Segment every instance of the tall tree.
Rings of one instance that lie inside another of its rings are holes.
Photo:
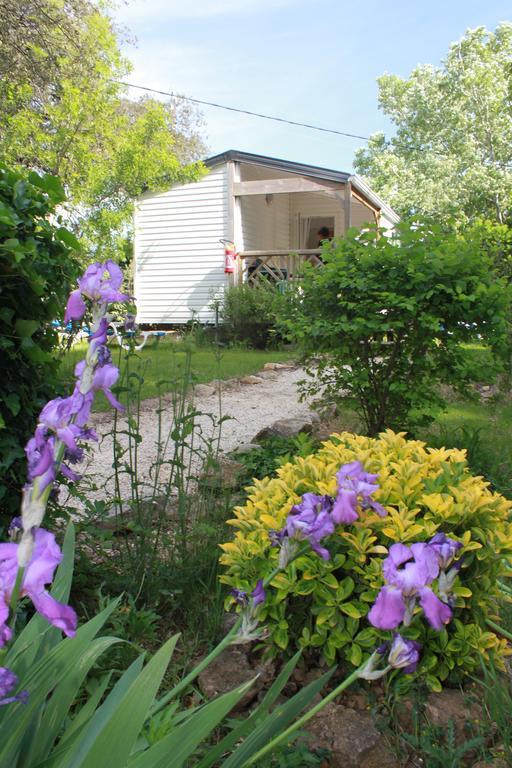
[[[166,104],[146,97],[136,102],[127,99],[124,87],[118,83],[130,72],[130,63],[120,54],[120,35],[108,14],[108,5],[87,0],[20,0],[13,6],[12,0],[0,0],[0,161],[61,176],[70,200],[70,220],[76,232],[84,238],[88,252],[98,258],[115,257],[123,250],[130,223],[134,200],[146,189],[158,190],[175,182],[195,179],[203,170],[196,160],[205,151],[200,135],[200,116],[185,103],[175,100]]]
[[[500,23],[494,33],[482,27],[468,31],[459,42],[452,44],[442,66],[422,65],[413,70],[408,79],[386,74],[378,79],[380,107],[396,126],[396,135],[387,141],[382,133],[373,136],[367,148],[356,152],[355,167],[403,216],[421,212],[441,220],[455,219],[462,223],[483,217],[502,223],[510,220],[512,213],[512,23]]]

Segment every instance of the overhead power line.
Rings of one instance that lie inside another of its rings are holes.
[[[318,131],[366,141],[370,141],[370,137],[344,131],[337,130],[274,116],[213,102],[198,99],[171,92],[165,91],[121,81],[115,81],[120,85],[183,100],[198,104],[209,106],[229,111],[248,115],[268,120],[306,128]]]

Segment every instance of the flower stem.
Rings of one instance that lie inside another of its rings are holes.
[[[287,739],[319,712],[329,703],[333,700],[356,680],[367,665],[366,661],[359,667],[317,704],[280,734],[261,749],[246,762],[243,766],[250,766],[258,761],[269,752],[273,750],[280,744]]]
[[[512,642],[512,633],[506,630],[496,623],[489,619],[486,620],[487,625],[493,629],[498,633]]]
[[[170,691],[159,700],[151,711],[151,716],[160,711],[170,701],[183,691],[225,648],[229,646],[239,630],[242,623],[242,614],[238,619],[231,629],[215,648],[184,678]],[[263,581],[263,586],[267,587],[273,579],[282,569],[278,565]],[[309,549],[309,545],[300,548],[290,562],[305,553]]]

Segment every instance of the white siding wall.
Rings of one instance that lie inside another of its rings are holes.
[[[255,195],[241,196],[240,200],[242,224],[242,243],[237,243],[237,247],[241,250],[260,250],[285,249],[290,247],[290,195],[281,193],[272,195],[268,203],[264,195]]]
[[[137,319],[139,323],[187,323],[195,311],[197,319],[203,322],[213,319],[213,314],[208,307],[213,293],[222,291],[227,283],[224,268],[224,249],[218,238],[228,237],[228,187],[227,164],[213,169],[198,182],[175,186],[166,192],[144,196],[137,204],[135,219],[135,291],[137,303]]]
[[[375,225],[375,217],[372,210],[356,199],[352,197],[351,210],[351,226],[361,228],[369,223]]]

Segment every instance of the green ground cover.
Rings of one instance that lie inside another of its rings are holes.
[[[268,350],[256,350],[242,347],[220,348],[213,346],[199,346],[186,341],[175,341],[168,338],[149,340],[143,349],[128,358],[113,339],[109,343],[114,361],[121,369],[120,385],[122,389],[130,376],[132,387],[135,379],[140,387],[140,400],[155,397],[182,386],[184,380],[194,383],[206,383],[216,379],[228,379],[256,373],[261,370],[266,362],[284,362],[293,358],[296,353],[291,349]],[[73,379],[73,370],[76,363],[84,357],[88,343],[84,341],[76,344],[69,350],[62,353],[61,377],[63,384],[68,385]],[[110,407],[101,393],[97,397],[95,411],[107,411]],[[126,392],[119,392],[120,401],[126,400]],[[140,383],[137,376],[144,380]]]

